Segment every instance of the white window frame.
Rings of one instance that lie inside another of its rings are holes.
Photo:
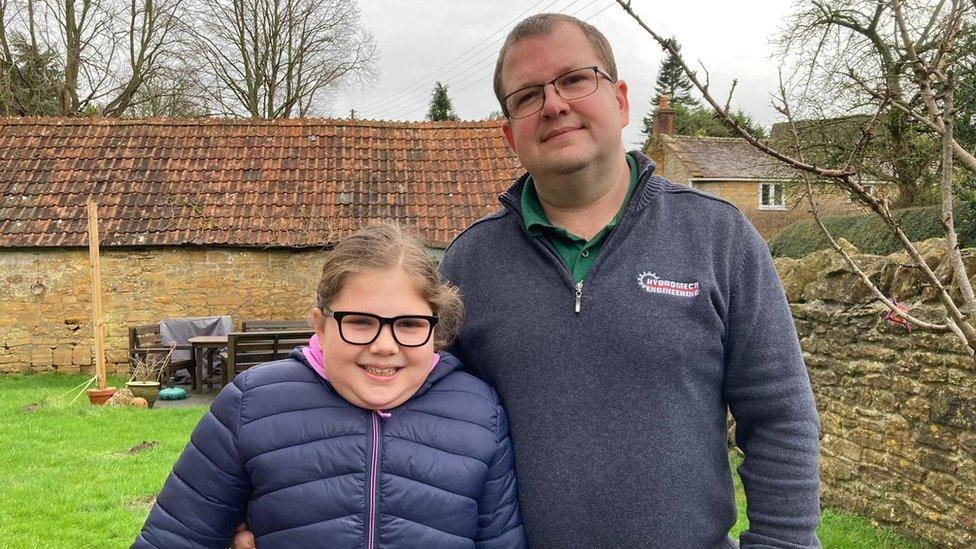
[[[785,198],[785,184],[781,182],[760,182],[758,185],[758,210],[787,210]],[[764,204],[763,198],[764,196],[764,190],[767,186],[771,188],[771,192],[766,195],[771,197],[770,204]],[[776,189],[779,188],[779,201],[776,200]]]

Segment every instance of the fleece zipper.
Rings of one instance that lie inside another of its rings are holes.
[[[580,313],[582,290],[582,282],[578,283],[574,282],[572,274],[569,270],[556,251],[553,245],[547,239],[535,237],[527,232],[521,220],[521,207],[510,192],[505,192],[500,197],[500,201],[513,212],[519,219],[517,222],[519,226],[528,237],[534,242],[536,246],[540,246],[553,262],[557,265],[557,269],[563,275],[563,279],[567,282],[574,295],[574,313]]]
[[[627,218],[632,216],[637,211],[638,205],[647,191],[648,180],[652,172],[647,169],[649,165],[645,165],[638,171],[638,184],[625,211],[618,224],[608,236],[601,249],[601,253],[594,263],[584,280],[576,283],[574,277],[553,246],[547,239],[534,237],[526,230],[522,221],[522,214],[520,201],[512,192],[526,176],[521,177],[510,189],[499,196],[501,204],[517,216],[517,225],[538,245],[542,247],[556,264],[573,291],[574,299],[573,309],[575,314],[580,314],[584,282],[589,279],[603,261],[606,251],[625,224],[630,228]]]

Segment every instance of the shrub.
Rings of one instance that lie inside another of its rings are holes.
[[[824,223],[834,238],[843,238],[850,242],[863,253],[885,255],[902,250],[902,246],[881,219],[874,213],[824,217]],[[774,236],[769,243],[771,254],[775,257],[801,258],[813,252],[831,247],[812,218],[793,223]],[[895,210],[893,214],[902,229],[911,241],[917,242],[945,236],[940,220],[940,206],[925,206]],[[954,220],[961,247],[976,247],[976,206],[970,203],[957,203],[954,208]]]

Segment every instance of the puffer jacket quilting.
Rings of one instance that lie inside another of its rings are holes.
[[[415,397],[384,416],[349,405],[313,370],[298,350],[288,359],[248,369],[221,391],[192,434],[191,439],[163,487],[134,548],[227,547],[239,522],[245,519],[255,535],[258,547],[319,547],[366,547],[385,548],[409,547],[494,549],[526,546],[517,503],[513,460],[507,420],[494,389],[470,375],[456,370],[461,366],[455,357],[445,353]],[[371,495],[374,459],[377,491]]]

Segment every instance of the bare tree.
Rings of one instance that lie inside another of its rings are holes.
[[[798,5],[797,11],[788,18],[777,39],[783,66],[795,68],[786,83],[801,139],[809,157],[822,165],[840,165],[847,160],[858,131],[868,120],[876,102],[873,95],[857,82],[870,82],[874,88],[884,87],[896,102],[920,108],[922,99],[911,79],[913,68],[909,53],[902,41],[888,3],[875,0],[817,0]],[[892,109],[882,113],[875,129],[876,134],[851,166],[863,177],[892,184],[898,190],[893,202],[900,207],[929,203],[937,199],[938,165],[941,159],[939,136],[900,110]],[[939,47],[932,38],[939,30],[932,26],[938,19],[929,18],[919,30],[914,45],[921,56]],[[923,3],[912,14],[925,18]],[[845,116],[852,112],[861,114],[855,117]]]
[[[49,73],[59,75],[55,86],[61,115],[92,114],[119,116],[124,113],[142,84],[165,63],[167,55],[178,41],[176,33],[184,7],[184,0],[0,0],[0,53],[6,66],[15,61],[13,44],[22,44],[21,50],[35,57],[50,56],[53,70]]]
[[[976,159],[954,136],[954,94],[958,70],[969,66],[959,49],[960,44],[970,43],[975,27],[976,0],[941,0],[937,2],[889,0],[863,0],[856,5],[873,7],[868,28],[885,29],[878,34],[894,35],[907,68],[895,77],[886,68],[889,61],[882,55],[857,67],[855,50],[833,58],[846,70],[833,72],[844,76],[848,87],[845,93],[865,98],[859,106],[865,112],[858,135],[845,160],[835,167],[822,167],[804,158],[802,141],[788,94],[782,82],[777,107],[787,119],[793,139],[793,148],[779,148],[758,139],[732,117],[729,107],[735,87],[734,81],[726,103],[722,104],[710,93],[708,73],[701,80],[669,41],[650,28],[632,8],[630,0],[616,1],[663,49],[678,57],[684,70],[721,119],[755,147],[804,175],[809,190],[811,180],[830,182],[851,193],[883,220],[936,293],[945,315],[940,321],[926,321],[912,316],[897,307],[893,300],[883,294],[851,257],[829,234],[821,219],[812,193],[808,193],[812,212],[835,251],[842,255],[849,266],[888,308],[922,329],[955,334],[973,354],[976,349],[976,333],[971,318],[976,310],[976,299],[958,245],[952,211],[954,174],[957,168],[976,175]],[[886,197],[873,195],[861,182],[857,169],[865,150],[876,136],[878,125],[895,115],[923,126],[939,139],[941,154],[938,187],[952,280],[943,280],[932,269],[900,228]],[[841,10],[833,23],[848,28],[854,26]],[[959,303],[951,297],[949,284],[955,282],[961,296]],[[811,5],[822,11],[826,3],[812,0]],[[826,41],[817,48],[831,47]]]
[[[173,67],[165,67],[148,76],[132,96],[126,115],[139,118],[164,117],[189,118],[206,116],[208,113],[205,106],[207,102],[206,93],[197,78],[200,73],[192,67],[184,65],[178,65]]]
[[[360,26],[358,9],[354,0],[199,0],[201,17],[194,35],[196,45],[212,81],[213,100],[223,113],[261,118],[282,118],[324,112],[328,103],[328,93],[339,86],[371,77],[378,52],[371,35]]]
[[[120,116],[128,110],[135,96],[147,81],[163,78],[159,74],[172,67],[175,61],[177,45],[181,37],[180,32],[184,16],[184,0],[129,0],[126,23],[121,35],[127,48],[126,60],[128,65],[127,78],[114,96],[102,110],[103,114],[110,116]]]

